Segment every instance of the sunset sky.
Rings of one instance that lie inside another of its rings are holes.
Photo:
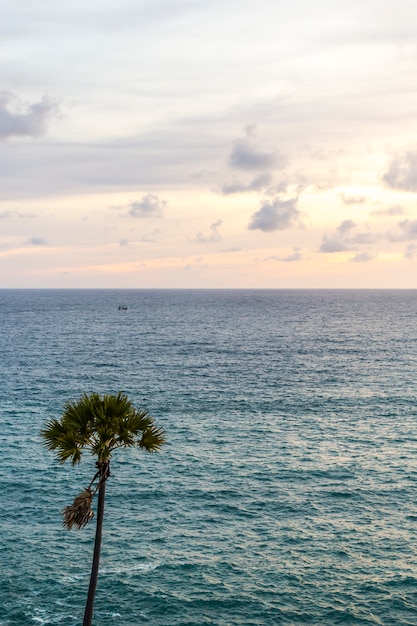
[[[417,3],[413,0],[162,0],[3,0],[0,10],[1,51],[0,60],[0,287],[241,288],[417,288]]]

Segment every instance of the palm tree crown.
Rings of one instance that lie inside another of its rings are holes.
[[[117,448],[138,447],[150,452],[158,451],[165,441],[162,429],[156,427],[152,418],[146,410],[136,409],[124,393],[120,392],[116,395],[85,394],[76,402],[71,401],[66,403],[61,420],[53,419],[47,422],[41,433],[45,440],[45,446],[56,453],[57,459],[61,464],[68,460],[74,465],[80,462],[83,450],[89,450],[92,455],[97,457],[97,462],[102,463],[110,460],[112,452]]]

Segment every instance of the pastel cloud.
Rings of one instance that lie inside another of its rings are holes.
[[[272,175],[268,172],[258,175],[250,181],[248,185],[240,182],[235,182],[222,185],[222,194],[227,195],[237,193],[251,192],[256,191],[260,191],[268,187],[272,182]]]
[[[293,252],[288,255],[281,257],[277,256],[269,257],[265,260],[272,260],[287,263],[291,263],[301,261],[303,257],[301,252],[299,248],[295,247],[294,246]]]
[[[394,232],[388,233],[388,239],[393,242],[412,240],[417,239],[417,220],[411,220],[407,219],[397,224],[398,230]]]
[[[123,215],[135,218],[160,218],[163,214],[163,212],[167,205],[166,201],[162,199],[157,195],[151,193],[144,195],[140,201],[133,201],[125,205],[111,207],[118,210],[122,209],[128,212]]]
[[[219,227],[222,225],[222,220],[218,220],[210,225],[210,233],[208,236],[204,235],[201,231],[197,233],[196,237],[194,239],[195,242],[200,243],[217,243],[222,241],[222,237],[219,231]]]
[[[298,248],[294,248],[293,252],[290,254],[280,259],[283,262],[289,263],[301,261],[303,257],[301,252]]]
[[[417,150],[410,150],[395,156],[389,164],[387,172],[383,176],[383,180],[389,187],[400,190],[413,192],[417,192]]]
[[[417,257],[417,245],[412,243],[408,244],[404,252],[404,258],[410,260],[415,260],[413,259]]]
[[[403,207],[399,205],[395,205],[384,209],[376,210],[371,212],[372,215],[381,216],[395,216],[404,215],[405,211]]]
[[[348,218],[342,222],[337,228],[335,232],[331,234],[324,234],[319,250],[321,253],[336,253],[354,249],[358,246],[371,244],[376,241],[377,237],[370,232],[365,232],[353,233],[353,230],[356,228],[357,224]]]
[[[45,96],[39,101],[30,104],[22,104],[17,97],[8,92],[0,92],[0,140],[6,140],[15,137],[38,137],[44,134],[46,131],[48,123],[57,110],[57,106]]]
[[[229,159],[229,164],[232,168],[240,170],[259,171],[266,171],[278,169],[282,169],[286,165],[287,161],[286,157],[274,150],[266,150],[260,147],[255,139],[256,129],[255,125],[246,126],[246,137],[238,139],[234,141],[232,150]]]
[[[270,202],[268,201],[263,202],[260,209],[252,215],[248,228],[251,230],[260,230],[264,232],[269,232],[288,229],[295,226],[301,214],[297,207],[297,199],[282,200],[278,198]]]
[[[323,239],[319,249],[320,252],[325,253],[336,253],[345,251],[350,249],[349,244],[339,237],[335,235],[328,235],[323,235]]]
[[[258,170],[273,169],[277,164],[277,156],[272,152],[262,152],[246,140],[237,140],[230,156],[229,163],[233,168],[247,170]]]
[[[47,245],[47,241],[42,237],[39,237],[35,236],[29,238],[26,243],[31,246],[43,246]]]
[[[340,198],[345,205],[353,205],[362,204],[366,202],[366,198],[363,196],[352,195],[343,192],[339,194]]]
[[[368,252],[362,252],[364,253],[359,253],[350,259],[349,260],[350,263],[364,263],[369,262],[375,259],[377,255],[374,255]]]
[[[37,215],[32,213],[24,213],[17,210],[5,210],[0,213],[0,219],[8,220],[21,219],[32,219],[37,217]]]

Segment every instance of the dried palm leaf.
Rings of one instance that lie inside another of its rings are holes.
[[[74,526],[78,529],[82,528],[93,518],[94,514],[91,508],[93,493],[90,488],[87,488],[78,495],[74,500],[73,504],[68,506],[62,511],[63,517],[63,525],[70,530]]]

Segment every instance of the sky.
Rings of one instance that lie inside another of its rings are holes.
[[[411,0],[125,0],[3,0],[0,9],[0,288],[417,288],[417,2]]]

